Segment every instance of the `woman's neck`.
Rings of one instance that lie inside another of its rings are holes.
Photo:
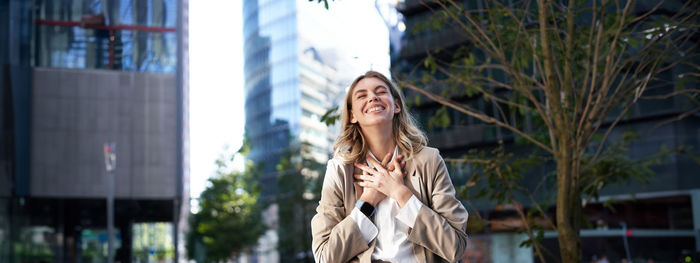
[[[391,126],[387,127],[372,127],[365,129],[363,129],[363,133],[369,145],[369,149],[374,156],[380,161],[385,156],[389,153],[393,153],[396,145],[394,140],[392,131]]]

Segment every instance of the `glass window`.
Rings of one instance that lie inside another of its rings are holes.
[[[112,1],[86,0],[60,1],[40,0],[34,9],[35,25],[34,41],[35,45],[35,65],[42,67],[85,68],[112,69],[145,72],[175,73],[177,64],[177,37],[176,33],[177,13],[177,0],[147,0],[141,1],[119,0]],[[107,6],[102,6],[103,2],[108,3]]]

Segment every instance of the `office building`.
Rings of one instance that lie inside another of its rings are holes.
[[[296,1],[245,1],[243,7],[244,28],[245,86],[245,99],[246,133],[252,148],[248,158],[257,163],[264,163],[264,172],[261,179],[264,195],[269,196],[276,192],[276,166],[282,153],[289,148],[290,143],[295,140],[303,140],[313,145],[319,160],[328,157],[335,134],[320,122],[320,117],[336,103],[338,94],[342,91],[337,71],[323,59],[316,46],[304,40],[304,29],[298,27],[299,19],[304,18],[303,9],[297,9]]]
[[[20,1],[0,0],[0,101],[2,129],[0,135],[0,262],[108,262],[108,196],[113,192],[114,260],[121,262],[163,259],[179,261],[183,254],[182,230],[189,209],[188,170],[188,89],[187,0],[154,0],[136,1],[116,0]]]
[[[632,259],[676,260],[687,255],[696,255],[700,250],[700,179],[697,175],[700,164],[683,154],[672,154],[658,164],[651,167],[655,174],[648,183],[631,182],[606,187],[601,190],[600,201],[586,204],[584,211],[591,225],[586,223],[581,232],[583,260],[589,260],[595,256],[606,255],[612,261],[627,257],[626,245]],[[681,98],[673,98],[668,100],[641,101],[630,110],[629,117],[619,124],[610,135],[610,142],[619,141],[626,130],[633,130],[642,135],[640,139],[630,145],[627,155],[633,160],[654,154],[665,147],[671,148],[683,145],[690,147],[696,154],[700,144],[700,117],[697,113],[666,125],[656,126],[666,120],[687,110],[687,101]],[[492,149],[500,141],[504,141],[507,148],[518,149],[514,141],[515,136],[507,130],[484,123],[459,112],[447,110],[451,125],[447,127],[427,126],[428,122],[442,106],[424,97],[419,105],[412,108],[419,120],[427,130],[431,146],[439,148],[444,157],[460,158],[471,149]],[[470,42],[457,28],[445,27],[438,30],[421,31],[412,33],[419,24],[426,21],[439,6],[435,3],[417,0],[406,0],[398,7],[405,19],[406,31],[401,41],[402,45],[399,53],[392,58],[392,72],[408,72],[424,61],[427,51],[444,50],[436,58],[448,60],[450,52]],[[506,207],[496,207],[491,203],[471,200],[486,218],[494,222],[480,232],[472,232],[467,259],[503,262],[517,259],[521,262],[534,262],[532,249],[519,247],[526,238],[511,228],[502,228],[499,223],[518,222],[517,213]],[[459,186],[468,181],[472,171],[453,165],[450,170],[454,185]],[[483,112],[496,112],[489,103],[477,98],[463,99],[459,101]],[[555,231],[546,231],[543,243],[552,251],[559,253]],[[679,76],[671,71],[658,76],[665,88],[672,89]],[[484,8],[484,1],[461,1],[466,9],[478,10]],[[659,9],[659,13],[672,14],[679,3],[666,3]],[[604,207],[602,203],[608,200],[617,200],[616,212]],[[654,7],[640,2],[634,14],[640,14]],[[552,168],[540,167],[538,171],[542,173],[552,173]],[[532,154],[531,150],[519,148],[518,154]]]

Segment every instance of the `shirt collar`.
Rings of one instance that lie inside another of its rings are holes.
[[[389,163],[391,163],[398,154],[398,146],[395,146],[394,152]],[[381,163],[381,161],[376,158],[370,150],[369,153],[369,154],[371,157],[372,158],[378,162]],[[367,161],[366,161],[369,167],[375,169],[374,165],[371,162]]]

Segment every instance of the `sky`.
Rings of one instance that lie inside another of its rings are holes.
[[[242,1],[218,0],[190,1],[189,6],[190,100],[190,197],[195,198],[205,189],[208,178],[215,175],[216,169],[215,161],[224,153],[233,153],[241,146],[244,127],[243,61],[242,18]],[[317,23],[300,25],[308,28],[309,41],[317,42],[322,46],[335,46],[340,49],[352,51],[338,53],[338,70],[346,75],[357,76],[370,69],[387,73],[389,65],[388,47],[389,49],[388,31],[372,0],[329,0],[330,10],[326,9],[315,1],[297,0],[297,8],[304,8],[304,12],[317,15],[320,19]],[[237,158],[233,168],[243,168],[242,158]]]
[[[240,147],[244,124],[242,87],[243,83],[242,52],[242,32],[240,15],[231,14],[241,14],[241,1],[216,0],[218,1],[189,1],[190,86],[190,197],[197,197],[204,190],[206,181],[216,170],[215,161],[225,150],[226,145],[231,152]]]

